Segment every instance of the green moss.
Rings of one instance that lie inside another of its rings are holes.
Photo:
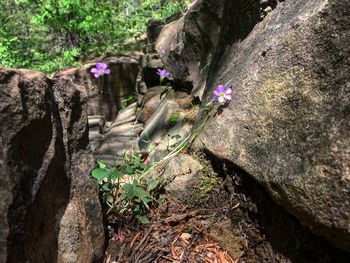
[[[196,206],[203,205],[209,198],[212,191],[219,188],[219,179],[218,179],[215,174],[214,176],[205,176],[203,177],[201,182],[197,189],[194,191],[190,199],[190,204]]]
[[[220,188],[220,180],[219,178],[212,168],[210,162],[206,159],[204,154],[201,152],[196,152],[191,155],[195,158],[200,162],[203,167],[202,170],[203,175],[202,179],[200,183],[196,188],[191,196],[190,200],[190,204],[194,206],[201,206],[205,204],[209,199],[212,191]]]
[[[168,120],[168,124],[171,125],[175,125],[177,121],[178,121],[180,117],[180,113],[178,112],[174,112],[176,113],[172,113],[169,118]]]

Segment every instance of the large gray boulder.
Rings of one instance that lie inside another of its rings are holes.
[[[336,0],[295,0],[281,2],[260,22],[258,7],[250,6],[244,1],[226,1],[223,26],[206,91],[204,104],[211,98],[213,89],[219,84],[232,85],[234,98],[232,102],[207,125],[196,144],[221,159],[228,160],[246,171],[266,188],[276,202],[280,204],[316,234],[325,237],[334,245],[350,251],[350,110],[350,1]]]
[[[87,96],[83,87],[74,85],[68,80],[49,80],[42,73],[26,70],[0,69],[0,218],[0,262],[99,262],[103,257],[104,236],[101,207],[98,198],[98,190],[96,182],[89,175],[94,163],[88,143],[87,114]]]

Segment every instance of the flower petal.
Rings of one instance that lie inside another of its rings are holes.
[[[227,95],[232,93],[232,89],[230,88],[226,88],[227,89],[223,92]]]
[[[107,64],[102,62],[100,63],[101,65],[101,69],[104,70],[107,68]]]
[[[96,62],[96,68],[99,70],[105,70],[107,68],[107,64],[102,62],[98,62],[97,64]]]
[[[111,69],[107,68],[104,70],[104,74],[110,74],[110,70]]]
[[[232,100],[232,95],[225,95],[225,99],[228,100]]]
[[[90,72],[94,74],[97,73],[98,73],[98,69],[96,68],[92,68]]]
[[[99,73],[95,73],[94,76],[95,78],[99,78],[100,74]]]
[[[101,62],[97,62],[96,65],[97,70],[100,71],[102,68],[102,63]]]
[[[225,91],[225,86],[224,85],[220,85],[218,86],[217,86],[216,90],[220,92],[218,93],[221,93]]]
[[[223,103],[227,100],[225,98],[220,96],[219,98],[218,96],[218,101],[221,103]]]
[[[216,88],[213,93],[214,93],[214,95],[218,97],[219,95],[220,97],[220,93]]]

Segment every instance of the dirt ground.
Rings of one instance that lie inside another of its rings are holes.
[[[314,235],[283,209],[274,203],[263,188],[254,181],[243,171],[223,161],[213,160],[211,156],[201,156],[208,160],[209,174],[215,174],[217,178],[215,187],[209,192],[205,198],[184,204],[167,198],[162,206],[150,210],[148,216],[150,224],[143,225],[130,218],[118,218],[113,215],[106,216],[106,223],[109,227],[108,233],[109,240],[104,263],[122,263],[126,262],[151,263],[184,262],[223,263],[283,263],[287,262],[300,263],[350,263],[350,255],[344,251],[334,248],[326,241]]]

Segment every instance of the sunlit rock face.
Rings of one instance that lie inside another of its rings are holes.
[[[101,115],[99,103],[100,103],[99,88],[103,85],[103,97],[102,101],[103,107],[102,114],[107,121],[113,121],[117,115],[117,111],[122,105],[122,100],[135,93],[135,85],[139,69],[139,57],[127,57],[122,56],[118,57],[110,57],[102,60],[107,64],[110,69],[111,73],[96,80],[90,71],[97,63],[93,62],[85,64],[80,68],[72,68],[59,71],[54,76],[54,78],[58,78],[71,79],[76,84],[84,86],[89,97],[88,108],[88,115]]]
[[[101,209],[99,201],[97,185],[89,175],[94,163],[88,144],[87,113],[87,95],[84,87],[75,85],[69,80],[50,80],[41,73],[26,70],[0,69],[0,118],[2,124],[0,128],[0,224],[0,262],[97,262],[103,257],[104,235]]]
[[[349,148],[350,125],[349,114],[350,82],[350,1],[316,1],[294,0],[282,2],[272,7],[263,19],[259,15],[259,5],[249,1],[226,1],[217,48],[211,64],[204,96],[204,104],[212,98],[215,87],[220,84],[232,85],[233,99],[229,105],[209,123],[200,136],[197,145],[219,158],[227,160],[244,170],[265,187],[275,201],[296,217],[316,234],[327,239],[334,245],[350,251],[350,164]]]
[[[326,238],[334,245],[350,251],[350,173],[349,138],[350,134],[349,115],[350,81],[350,1],[305,0],[281,1],[238,0],[232,1],[197,0],[189,8],[186,14],[178,20],[164,26],[157,41],[156,49],[166,67],[174,77],[193,84],[192,93],[204,100],[203,105],[213,98],[213,91],[220,83],[232,87],[233,101],[209,123],[197,141],[196,145],[220,159],[225,159],[244,170],[265,187],[276,202],[281,205],[316,234]]]

